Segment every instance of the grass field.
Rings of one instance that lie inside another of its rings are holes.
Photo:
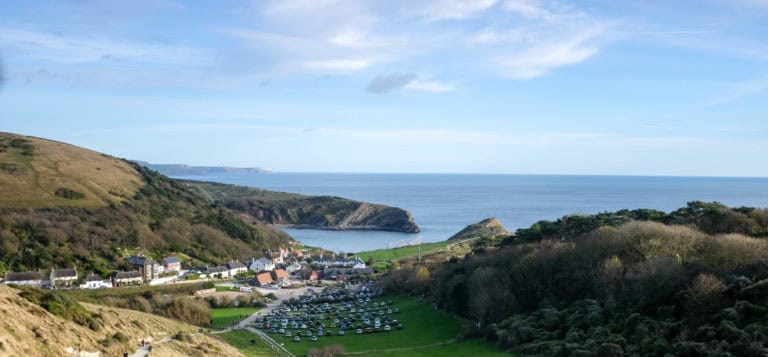
[[[238,321],[247,316],[259,311],[262,308],[244,307],[242,308],[227,308],[211,309],[211,319],[213,322],[213,328],[220,329],[232,326],[234,322]]]
[[[245,330],[232,330],[234,331],[215,335],[214,336],[218,337],[229,344],[235,347],[247,357],[275,356],[277,352],[273,350],[255,334]]]
[[[143,183],[137,172],[126,162],[92,151],[70,145],[48,140],[0,132],[0,186],[0,207],[44,208],[45,207],[68,206],[92,208],[105,206],[110,203],[117,203],[128,197],[132,197]],[[20,146],[16,147],[14,142],[31,147],[31,151],[27,152]],[[56,194],[61,189],[67,190],[77,195]]]
[[[318,342],[312,342],[307,338],[303,338],[301,342],[295,342],[281,335],[269,335],[279,342],[284,344],[290,351],[298,356],[304,356],[309,348],[336,345],[342,345],[347,353],[358,355],[373,356],[447,356],[468,355],[481,356],[510,356],[502,351],[497,350],[494,346],[480,340],[472,340],[456,341],[455,338],[460,331],[464,321],[450,315],[434,310],[430,304],[422,302],[415,298],[398,296],[385,299],[391,299],[396,307],[401,308],[401,313],[391,315],[405,324],[405,329],[379,333],[358,335],[353,330],[349,330],[345,336],[336,336],[337,329],[330,329],[335,335],[327,337],[321,337]]]
[[[387,261],[396,260],[401,258],[414,256],[418,255],[419,247],[417,244],[412,246],[408,246],[390,249],[382,249],[357,253],[359,254],[357,255],[366,262],[372,256],[377,261]],[[452,243],[457,243],[454,241],[440,241],[442,242],[426,243],[421,244],[421,252],[424,254],[430,251],[444,247]]]

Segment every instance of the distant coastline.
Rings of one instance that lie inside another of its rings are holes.
[[[271,168],[254,167],[246,168],[240,167],[218,166],[193,166],[182,164],[153,164],[145,161],[133,160],[132,161],[168,176],[202,175],[229,173],[256,173],[263,174],[272,172]]]

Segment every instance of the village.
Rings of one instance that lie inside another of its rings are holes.
[[[142,254],[136,254],[126,257],[124,262],[128,269],[112,271],[105,277],[94,272],[80,273],[76,266],[33,271],[13,272],[6,272],[1,283],[55,289],[97,289],[152,285],[174,284],[188,282],[228,280],[237,279],[241,284],[242,291],[249,291],[254,287],[275,290],[285,287],[316,283],[322,280],[348,281],[371,275],[373,271],[360,257],[337,254],[311,256],[307,250],[281,248],[275,252],[265,251],[263,257],[247,259],[243,261],[232,260],[224,264],[201,267],[184,266],[178,256],[170,255],[158,260]]]

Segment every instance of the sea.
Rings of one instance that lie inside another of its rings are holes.
[[[622,209],[651,208],[668,212],[684,206],[690,201],[716,201],[731,206],[768,207],[768,178],[682,177],[624,176],[518,175],[434,174],[361,174],[339,173],[223,173],[203,176],[184,176],[179,178],[243,185],[270,190],[315,195],[330,195],[398,207],[410,211],[421,229],[419,234],[373,231],[340,231],[283,228],[286,232],[302,243],[338,252],[357,252],[413,244],[419,241],[430,242],[445,240],[468,225],[490,217],[496,217],[510,230],[530,226],[538,220],[553,220],[565,215],[576,214],[591,214]]]

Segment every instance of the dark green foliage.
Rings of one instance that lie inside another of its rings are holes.
[[[66,199],[75,200],[85,199],[86,195],[82,193],[77,191],[62,187],[55,191],[55,196]]]
[[[768,211],[749,207],[729,208],[717,202],[709,202],[693,201],[686,206],[670,213],[650,209],[622,210],[614,212],[605,212],[593,215],[579,215],[565,216],[554,221],[543,220],[535,223],[529,228],[518,229],[515,237],[508,238],[507,243],[516,242],[530,242],[545,239],[571,239],[590,232],[598,227],[607,226],[615,227],[631,221],[653,221],[667,224],[694,225],[707,234],[730,233],[737,233],[754,236],[768,236]]]
[[[546,355],[612,356],[625,355],[661,356],[666,354],[698,356],[743,355],[761,355],[768,344],[768,241],[758,237],[764,235],[763,210],[743,208],[731,209],[715,203],[692,202],[686,207],[667,215],[656,211],[623,211],[575,218],[571,217],[536,225],[510,244],[444,263],[435,270],[430,293],[433,301],[441,308],[481,323],[485,335],[501,346],[523,354]],[[406,290],[403,276],[392,280],[402,283],[385,285],[392,289]],[[686,226],[649,222],[650,219],[685,224]],[[731,229],[740,234],[729,234]]]

